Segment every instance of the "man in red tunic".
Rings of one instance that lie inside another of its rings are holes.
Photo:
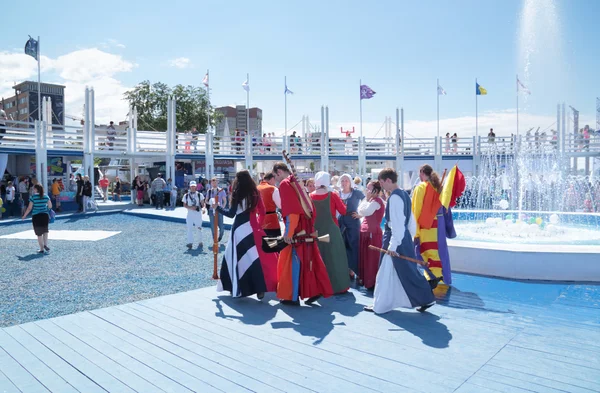
[[[316,242],[307,242],[303,240],[308,236],[297,236],[298,233],[304,230],[306,235],[311,235],[314,231],[315,210],[309,197],[306,198],[313,212],[312,218],[307,217],[300,201],[302,188],[297,187],[287,166],[283,163],[276,163],[273,168],[275,179],[279,184],[279,191],[281,199],[281,211],[285,224],[284,240],[288,245],[279,253],[278,268],[278,281],[277,296],[283,304],[299,305],[299,298],[307,299],[305,304],[311,304],[321,297],[330,297],[333,293],[326,268],[321,257]]]

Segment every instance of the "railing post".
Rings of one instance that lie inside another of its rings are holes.
[[[251,150],[251,146],[252,140],[251,136],[248,132],[245,136],[244,144],[245,158],[245,165],[246,169],[250,172],[251,175],[253,175],[253,158]]]
[[[214,135],[211,133],[206,133],[206,149],[205,160],[206,174],[207,178],[212,179],[214,176],[214,151],[213,147],[214,139]]]

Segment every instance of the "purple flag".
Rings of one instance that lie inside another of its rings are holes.
[[[372,90],[369,86],[365,85],[361,85],[360,88],[360,99],[369,99],[373,97],[376,93],[376,92]]]

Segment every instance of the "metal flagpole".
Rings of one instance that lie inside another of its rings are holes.
[[[247,93],[247,129],[246,136],[248,139],[250,131],[249,116],[249,108],[250,110],[249,103],[249,89],[250,91],[249,84],[249,73],[247,73],[247,82],[248,86]]]
[[[42,104],[41,101],[41,69],[40,64],[41,60],[40,49],[40,36],[38,36],[37,46],[37,50],[38,72],[38,120],[40,121],[42,120],[41,111]]]
[[[285,108],[284,113],[285,121],[285,125],[284,134],[286,138],[287,136],[287,130],[288,132],[287,123],[287,78],[285,75],[284,80],[284,86],[285,84],[284,90],[284,94]]]
[[[437,92],[436,90],[437,98],[437,135],[438,139],[440,137],[439,124],[439,97],[440,93],[439,78],[437,80]]]
[[[516,134],[518,137],[519,133],[519,90],[518,79],[518,75],[517,73],[516,80],[516,117],[517,123]]]
[[[208,105],[207,120],[208,124],[207,125],[207,131],[209,132],[211,131],[210,116],[210,111],[211,107],[210,100],[210,82],[209,71],[207,68],[207,75],[206,73],[207,78],[206,89],[207,89],[207,93]]]
[[[363,81],[359,80],[359,92],[360,110],[360,134],[361,140],[363,135],[362,122],[362,101],[361,90],[362,82]]]
[[[477,77],[476,80],[476,140],[478,136],[478,94],[479,92],[477,90]]]

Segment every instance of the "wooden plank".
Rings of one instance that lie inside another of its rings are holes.
[[[486,389],[495,391],[503,393],[531,393],[531,390],[521,388],[512,384],[508,384],[488,379],[478,375],[474,375],[465,383],[467,384],[478,387],[482,389]]]
[[[0,388],[0,392],[3,393],[21,393],[21,392],[4,373],[0,369]]]
[[[14,359],[0,346],[0,371],[7,376],[9,376],[12,383],[22,392],[41,393],[45,393],[50,392],[42,384]]]
[[[176,380],[195,391],[200,391],[210,393],[220,392],[224,391],[215,387],[200,379],[205,375],[202,369],[198,369],[183,361],[169,352],[165,351],[146,341],[142,340],[136,336],[94,315],[89,313],[77,315],[76,323],[85,328],[96,329],[100,329],[103,338],[119,345],[133,353],[137,353],[149,362],[152,361],[157,367]]]
[[[393,385],[398,385],[403,388],[426,392],[435,391],[445,392],[449,389],[436,384],[432,385],[421,379],[410,380],[402,377],[401,365],[384,359],[377,359],[373,362],[368,360],[366,355],[360,357],[361,361],[357,361],[350,352],[334,351],[325,347],[326,343],[322,342],[316,345],[300,337],[295,332],[284,329],[273,329],[269,326],[255,326],[251,329],[244,328],[242,324],[237,324],[226,321],[219,321],[219,318],[205,319],[206,323],[218,323],[224,327],[234,329],[250,336],[259,337],[268,337],[268,341],[283,347],[292,348],[297,352],[308,355],[313,363],[319,359],[351,372],[349,378],[360,379],[367,385],[379,390],[388,391],[394,389]],[[196,310],[195,306],[184,304],[183,308],[189,312]],[[388,389],[378,386],[382,383],[392,384]],[[205,309],[200,309],[199,314],[203,316],[207,314]],[[364,380],[371,376],[369,384]],[[424,370],[419,370],[421,377]],[[307,308],[307,312],[312,311]],[[359,373],[360,377],[355,376]]]
[[[446,359],[426,351],[415,351],[405,348],[400,348],[397,342],[381,342],[373,337],[356,334],[342,327],[335,335],[329,335],[326,342],[319,343],[318,347],[346,358],[361,358],[368,364],[374,367],[373,371],[376,375],[382,371],[388,370],[401,380],[409,380],[414,384],[412,388],[422,388],[426,390],[436,389],[455,388],[463,382],[464,378],[453,376],[444,377],[438,386],[430,386],[426,381],[429,377],[439,379],[439,373],[430,371],[445,368],[445,374],[449,373],[448,368],[453,367],[447,364]],[[319,324],[312,321],[310,317],[321,318],[315,313],[324,312],[316,308],[311,309],[306,308],[302,317],[303,334],[311,333],[313,328],[317,329]],[[486,361],[493,356],[504,343],[494,348],[493,352],[476,364],[472,364],[470,368],[463,367],[468,361],[452,370],[456,370],[462,367],[465,379],[480,367],[482,361]],[[194,305],[191,309],[184,300],[175,302],[180,309],[194,310],[196,314],[209,315],[211,310],[203,307],[205,303]],[[278,335],[285,339],[296,340],[297,334],[290,332],[283,332],[288,329],[275,329],[274,335]],[[373,316],[363,312],[365,322],[371,320]],[[305,340],[298,339],[297,342],[306,344]],[[417,318],[422,318],[421,314],[413,314]],[[214,318],[205,320],[212,324]],[[155,302],[146,302],[140,304],[152,304]],[[271,329],[260,327],[271,332]],[[235,301],[244,302],[240,299]],[[256,309],[260,309],[259,304]],[[385,321],[376,319],[376,321]],[[281,323],[277,321],[273,323]]]
[[[135,391],[121,381],[105,371],[90,360],[81,355],[34,323],[30,323],[19,326],[31,335],[42,344],[55,353],[100,386],[107,391],[112,392],[135,393]]]
[[[301,391],[305,392],[309,390],[270,374],[252,365],[246,365],[234,359],[212,351],[205,346],[195,343],[183,335],[175,334],[173,326],[160,327],[147,320],[142,319],[122,309],[128,306],[120,306],[110,311],[115,311],[115,316],[120,310],[121,314],[120,317],[126,320],[129,325],[137,327],[136,333],[139,335],[151,335],[181,348],[185,350],[185,356],[190,359],[194,359],[199,360],[204,363],[207,361],[213,364],[212,369],[221,375],[236,381],[242,385],[254,390],[268,392],[287,391],[292,392]]]
[[[329,391],[342,393],[350,391],[366,392],[370,390],[368,386],[362,385],[357,381],[349,380],[340,376],[340,370],[336,369],[331,371],[314,365],[321,360],[310,357],[303,353],[296,352],[286,347],[279,346],[271,342],[242,334],[234,330],[226,329],[215,323],[206,323],[206,321],[165,306],[157,305],[151,308],[136,304],[131,306],[152,314],[160,313],[187,324],[189,329],[198,335],[202,335],[208,339],[226,347],[230,346],[244,353],[244,356],[257,356],[266,361],[275,361],[279,367],[285,367],[290,371],[295,372],[307,379],[320,390],[324,384],[329,386]]]
[[[516,378],[515,375],[508,375],[508,373],[502,372],[485,370],[483,369],[477,372],[476,376],[508,386],[515,387],[538,393],[564,393],[564,390],[557,389],[540,384],[532,381],[528,381]]]
[[[201,345],[210,350],[226,356],[230,356],[246,366],[252,366],[272,375],[276,375],[288,381],[313,391],[319,391],[325,379],[318,380],[323,375],[298,363],[289,365],[283,358],[267,356],[260,350],[249,350],[246,343],[236,343],[232,345],[232,340],[216,335],[169,315],[133,304],[122,306],[123,310],[145,321],[156,323],[172,332],[180,335],[197,344]],[[344,392],[348,389],[341,389],[337,386],[332,386],[331,391]],[[304,375],[301,371],[308,371],[308,375]],[[331,382],[330,378],[327,382]]]
[[[121,316],[116,316],[108,309],[94,310],[90,313],[114,325],[125,332],[129,333],[136,338],[134,339],[129,336],[130,342],[139,342],[140,339],[151,345],[145,348],[156,356],[162,357],[175,367],[180,368],[191,375],[196,375],[201,380],[223,392],[247,392],[251,391],[245,387],[225,377],[214,372],[214,368],[219,368],[207,361],[203,362],[195,358],[191,360],[186,355],[186,350],[178,347],[168,342],[157,337],[146,334],[139,329],[130,325]]]
[[[457,389],[453,392],[456,393],[494,393],[503,392],[502,390],[498,390],[487,387],[477,385],[467,381]]]
[[[77,393],[76,390],[49,367],[24,347],[4,330],[0,330],[0,346],[16,361],[49,390],[54,392]]]
[[[19,326],[16,326],[4,329],[10,335],[45,364],[50,366],[54,372],[61,376],[66,381],[76,389],[81,392],[92,393],[105,393],[105,390],[101,388],[84,374],[60,357],[55,353],[42,344]]]
[[[161,389],[152,384],[134,372],[124,367],[106,356],[81,340],[57,326],[50,320],[34,322],[41,328],[87,359],[94,362],[98,366],[118,379],[137,392],[161,393]]]
[[[598,383],[594,384],[588,388],[581,385],[578,380],[564,378],[550,372],[541,372],[521,367],[511,367],[506,365],[500,366],[488,363],[482,367],[481,371],[487,371],[516,379],[521,381],[534,383],[551,388],[576,393],[591,393],[598,392]]]
[[[579,365],[574,365],[551,359],[547,359],[543,354],[512,347],[507,347],[502,350],[492,359],[487,364],[519,370],[525,370],[533,374],[538,373],[542,376],[547,374],[553,376],[559,380],[569,383],[576,380],[579,386],[591,388],[598,385],[600,378],[600,371]]]
[[[171,393],[189,393],[193,390],[187,388],[173,380],[167,377],[155,369],[151,368],[143,361],[145,359],[140,360],[126,352],[120,349],[120,346],[114,346],[94,335],[93,332],[98,334],[97,329],[89,330],[85,330],[72,322],[72,318],[57,318],[50,321],[69,333],[83,341],[88,345],[120,365],[121,366],[133,372],[163,391]]]

